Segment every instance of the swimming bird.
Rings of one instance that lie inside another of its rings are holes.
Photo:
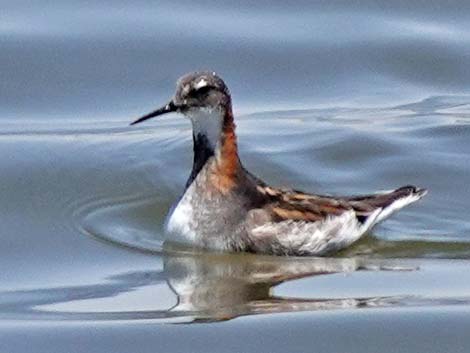
[[[230,91],[223,80],[213,72],[193,72],[178,79],[175,95],[166,105],[134,121],[131,125],[165,114],[174,112],[182,114],[192,122],[194,156],[192,168],[183,194],[170,213],[165,227],[172,241],[206,249],[234,252],[243,251],[279,255],[326,255],[349,246],[394,212],[426,195],[426,190],[413,186],[404,186],[392,191],[361,196],[343,197],[311,194],[296,190],[270,186],[246,170],[239,158]]]

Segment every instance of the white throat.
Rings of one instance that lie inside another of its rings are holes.
[[[217,109],[197,109],[199,110],[190,111],[187,115],[190,119],[192,123],[193,130],[194,136],[201,135],[206,137],[211,147],[215,150],[220,140],[221,133],[222,127],[223,116],[221,111]]]

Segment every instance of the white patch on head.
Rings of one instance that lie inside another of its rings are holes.
[[[199,89],[208,85],[208,83],[204,78],[202,79],[198,82],[196,83],[194,87],[195,89]]]
[[[215,149],[220,140],[222,127],[222,123],[223,119],[222,112],[218,109],[201,108],[191,110],[186,114],[190,119],[192,123],[193,128],[193,132],[196,136],[199,134],[204,135],[207,139],[211,146]]]

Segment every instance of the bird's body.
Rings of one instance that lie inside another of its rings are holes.
[[[183,195],[168,217],[166,228],[172,240],[203,248],[224,251],[245,251],[281,255],[322,255],[345,248],[357,240],[374,226],[397,210],[421,198],[427,191],[413,186],[405,186],[393,191],[358,197],[338,197],[315,195],[289,189],[272,188],[246,170],[239,159],[230,95],[223,81],[213,73],[202,72],[187,75],[179,80],[176,94],[172,101],[164,107],[139,119],[136,123],[152,117],[173,111],[181,112],[191,119],[193,127],[194,157],[193,167]]]

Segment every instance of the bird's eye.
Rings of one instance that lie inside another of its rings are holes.
[[[207,94],[213,87],[207,85],[205,86],[204,86],[194,90],[193,93],[194,96],[202,96]]]

